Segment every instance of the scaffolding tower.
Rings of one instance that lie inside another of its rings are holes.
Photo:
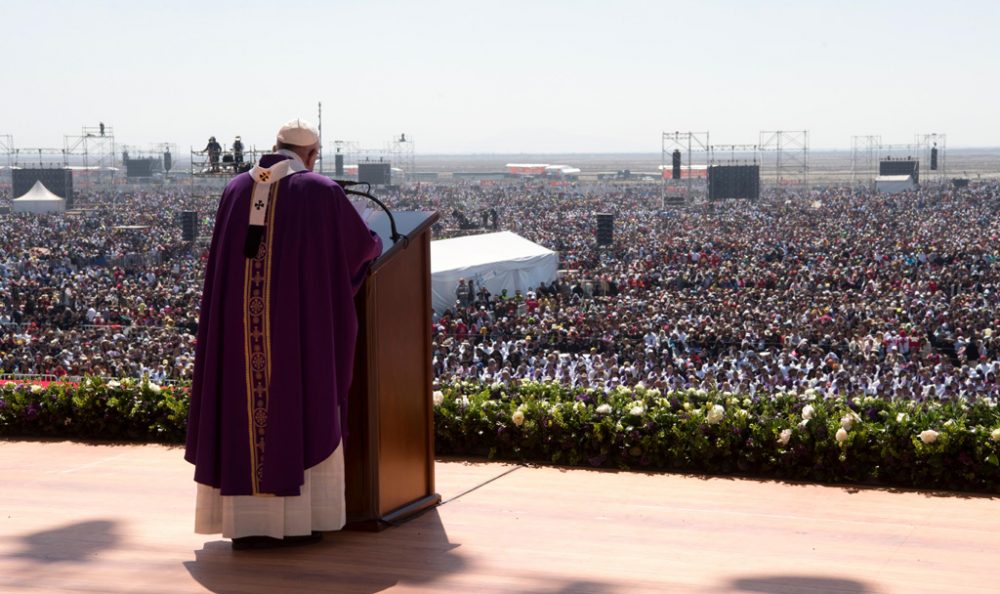
[[[72,165],[74,160],[80,164],[87,170],[93,167],[105,171],[112,170],[116,165],[116,152],[114,132],[112,127],[101,124],[97,126],[83,126],[79,135],[64,135],[64,147],[67,165]]]
[[[13,177],[12,169],[14,164],[15,149],[12,135],[6,134],[0,134],[0,162],[5,167],[5,171],[4,175],[0,176],[0,187],[5,189],[9,187],[12,189]]]
[[[915,134],[915,145],[917,149],[918,158],[926,165],[925,169],[921,174],[929,181],[934,180],[939,181],[947,179],[946,142],[946,134],[934,133],[919,134]],[[937,149],[937,170],[931,170],[932,154],[934,149]]]
[[[105,182],[112,180],[116,169],[116,147],[113,127],[101,123],[97,126],[82,126],[80,135],[64,135],[64,165],[68,166],[81,165],[83,170],[76,175],[84,187],[92,187],[100,181]]]
[[[796,131],[779,131],[761,131],[759,137],[759,148],[762,154],[773,154],[775,159],[762,159],[762,166],[773,163],[774,183],[780,187],[791,186],[808,187],[809,159],[808,131],[804,130]],[[762,171],[761,180],[765,179],[764,171]]]
[[[69,165],[65,149],[45,147],[14,148],[14,167],[20,167],[31,166],[35,164],[40,168],[51,167],[66,167]],[[37,155],[37,162],[31,159]]]
[[[330,164],[326,161],[324,171],[326,175],[336,175],[335,164],[335,158],[337,154],[343,155],[343,163],[345,168],[349,165],[356,165],[361,159],[360,155],[362,151],[359,147],[359,143],[355,141],[341,140],[333,140],[334,152],[334,160],[333,158],[334,168],[330,169]],[[346,171],[342,174],[347,177]]]
[[[412,178],[415,172],[415,144],[413,138],[403,133],[398,137],[395,137],[387,147],[387,151],[390,163],[394,166],[402,170],[404,180]]]
[[[177,158],[178,156],[176,143],[164,142],[154,144],[154,149],[160,153],[164,168],[164,173],[168,174],[177,168]],[[166,154],[170,155],[169,163],[167,163]]]
[[[718,145],[709,145],[708,158],[708,163],[710,166],[718,163],[755,165],[760,163],[760,146],[755,144],[722,144]]]
[[[362,163],[387,162],[393,167],[402,171],[403,180],[411,180],[415,170],[415,143],[413,138],[408,134],[403,133],[389,141],[381,148],[364,148],[358,141],[342,140],[333,140],[334,155],[343,155],[345,169],[349,166],[355,166]],[[325,173],[330,174],[329,168]],[[345,172],[345,178],[349,175]]]
[[[851,176],[852,184],[873,182],[878,170],[878,162],[880,157],[881,135],[857,135],[852,137],[851,162]]]
[[[9,134],[0,135],[0,155],[2,158],[5,166],[9,169],[13,167],[14,163],[15,151],[13,139],[13,136]]]
[[[694,175],[694,166],[708,167],[710,159],[710,153],[709,132],[676,132],[663,132],[661,136],[661,174],[662,180],[661,207],[665,205],[668,197],[674,200],[679,199],[694,200],[696,190]],[[682,154],[681,179],[675,181],[667,172],[672,166],[672,158],[674,151],[678,151]],[[705,194],[707,185],[699,179],[698,190]],[[687,170],[687,175],[683,175],[685,166]]]

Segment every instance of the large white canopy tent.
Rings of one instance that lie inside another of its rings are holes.
[[[435,312],[440,313],[455,304],[457,287],[460,279],[475,280],[476,289],[483,285],[494,295],[499,295],[504,288],[512,296],[517,289],[524,293],[535,288],[542,282],[550,283],[556,279],[558,267],[558,254],[511,232],[501,232],[431,241],[431,274],[432,304]]]
[[[55,212],[64,212],[66,208],[66,201],[60,197],[48,190],[41,181],[36,181],[32,188],[22,196],[14,199],[11,203],[11,208],[12,212],[24,212],[37,214],[41,214]]]

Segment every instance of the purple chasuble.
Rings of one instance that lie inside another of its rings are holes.
[[[205,277],[198,330],[185,459],[195,465],[195,481],[221,489],[221,495],[255,495],[298,496],[306,470],[330,456],[346,432],[348,391],[353,367],[357,325],[354,296],[366,276],[368,266],[381,252],[381,239],[369,230],[338,185],[326,177],[303,170],[272,184],[259,248],[254,258],[245,257],[244,249],[249,223],[253,180],[247,172],[236,176],[227,186],[220,200]],[[269,167],[288,157],[266,154],[260,167]]]

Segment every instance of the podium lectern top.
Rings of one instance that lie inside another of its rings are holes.
[[[399,233],[408,238],[417,236],[438,220],[439,216],[438,212],[418,211],[411,211],[397,212],[393,211],[393,215]],[[383,212],[378,212],[368,222],[370,228],[378,234],[382,241],[383,249],[381,256],[372,264],[371,271],[375,271],[397,251],[404,248],[407,240],[401,239],[395,245],[391,238],[391,231],[388,216]]]

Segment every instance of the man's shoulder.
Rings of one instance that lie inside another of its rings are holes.
[[[295,175],[295,179],[301,183],[305,184],[322,186],[332,188],[339,188],[340,186],[330,178],[324,175],[311,171],[303,171]]]
[[[230,193],[237,192],[248,189],[252,186],[252,179],[249,174],[244,172],[236,175],[228,182],[225,189],[225,193]]]
[[[291,178],[293,186],[304,192],[333,192],[337,194],[342,194],[342,188],[329,177],[310,171],[305,171],[294,174]]]
[[[343,195],[343,189],[331,179],[323,175],[308,171],[303,171],[287,177],[288,185],[284,186],[293,193],[305,195],[323,195],[327,196],[331,193]],[[227,185],[223,195],[244,194],[250,191],[253,185],[253,178],[247,173],[241,173],[232,178]]]

